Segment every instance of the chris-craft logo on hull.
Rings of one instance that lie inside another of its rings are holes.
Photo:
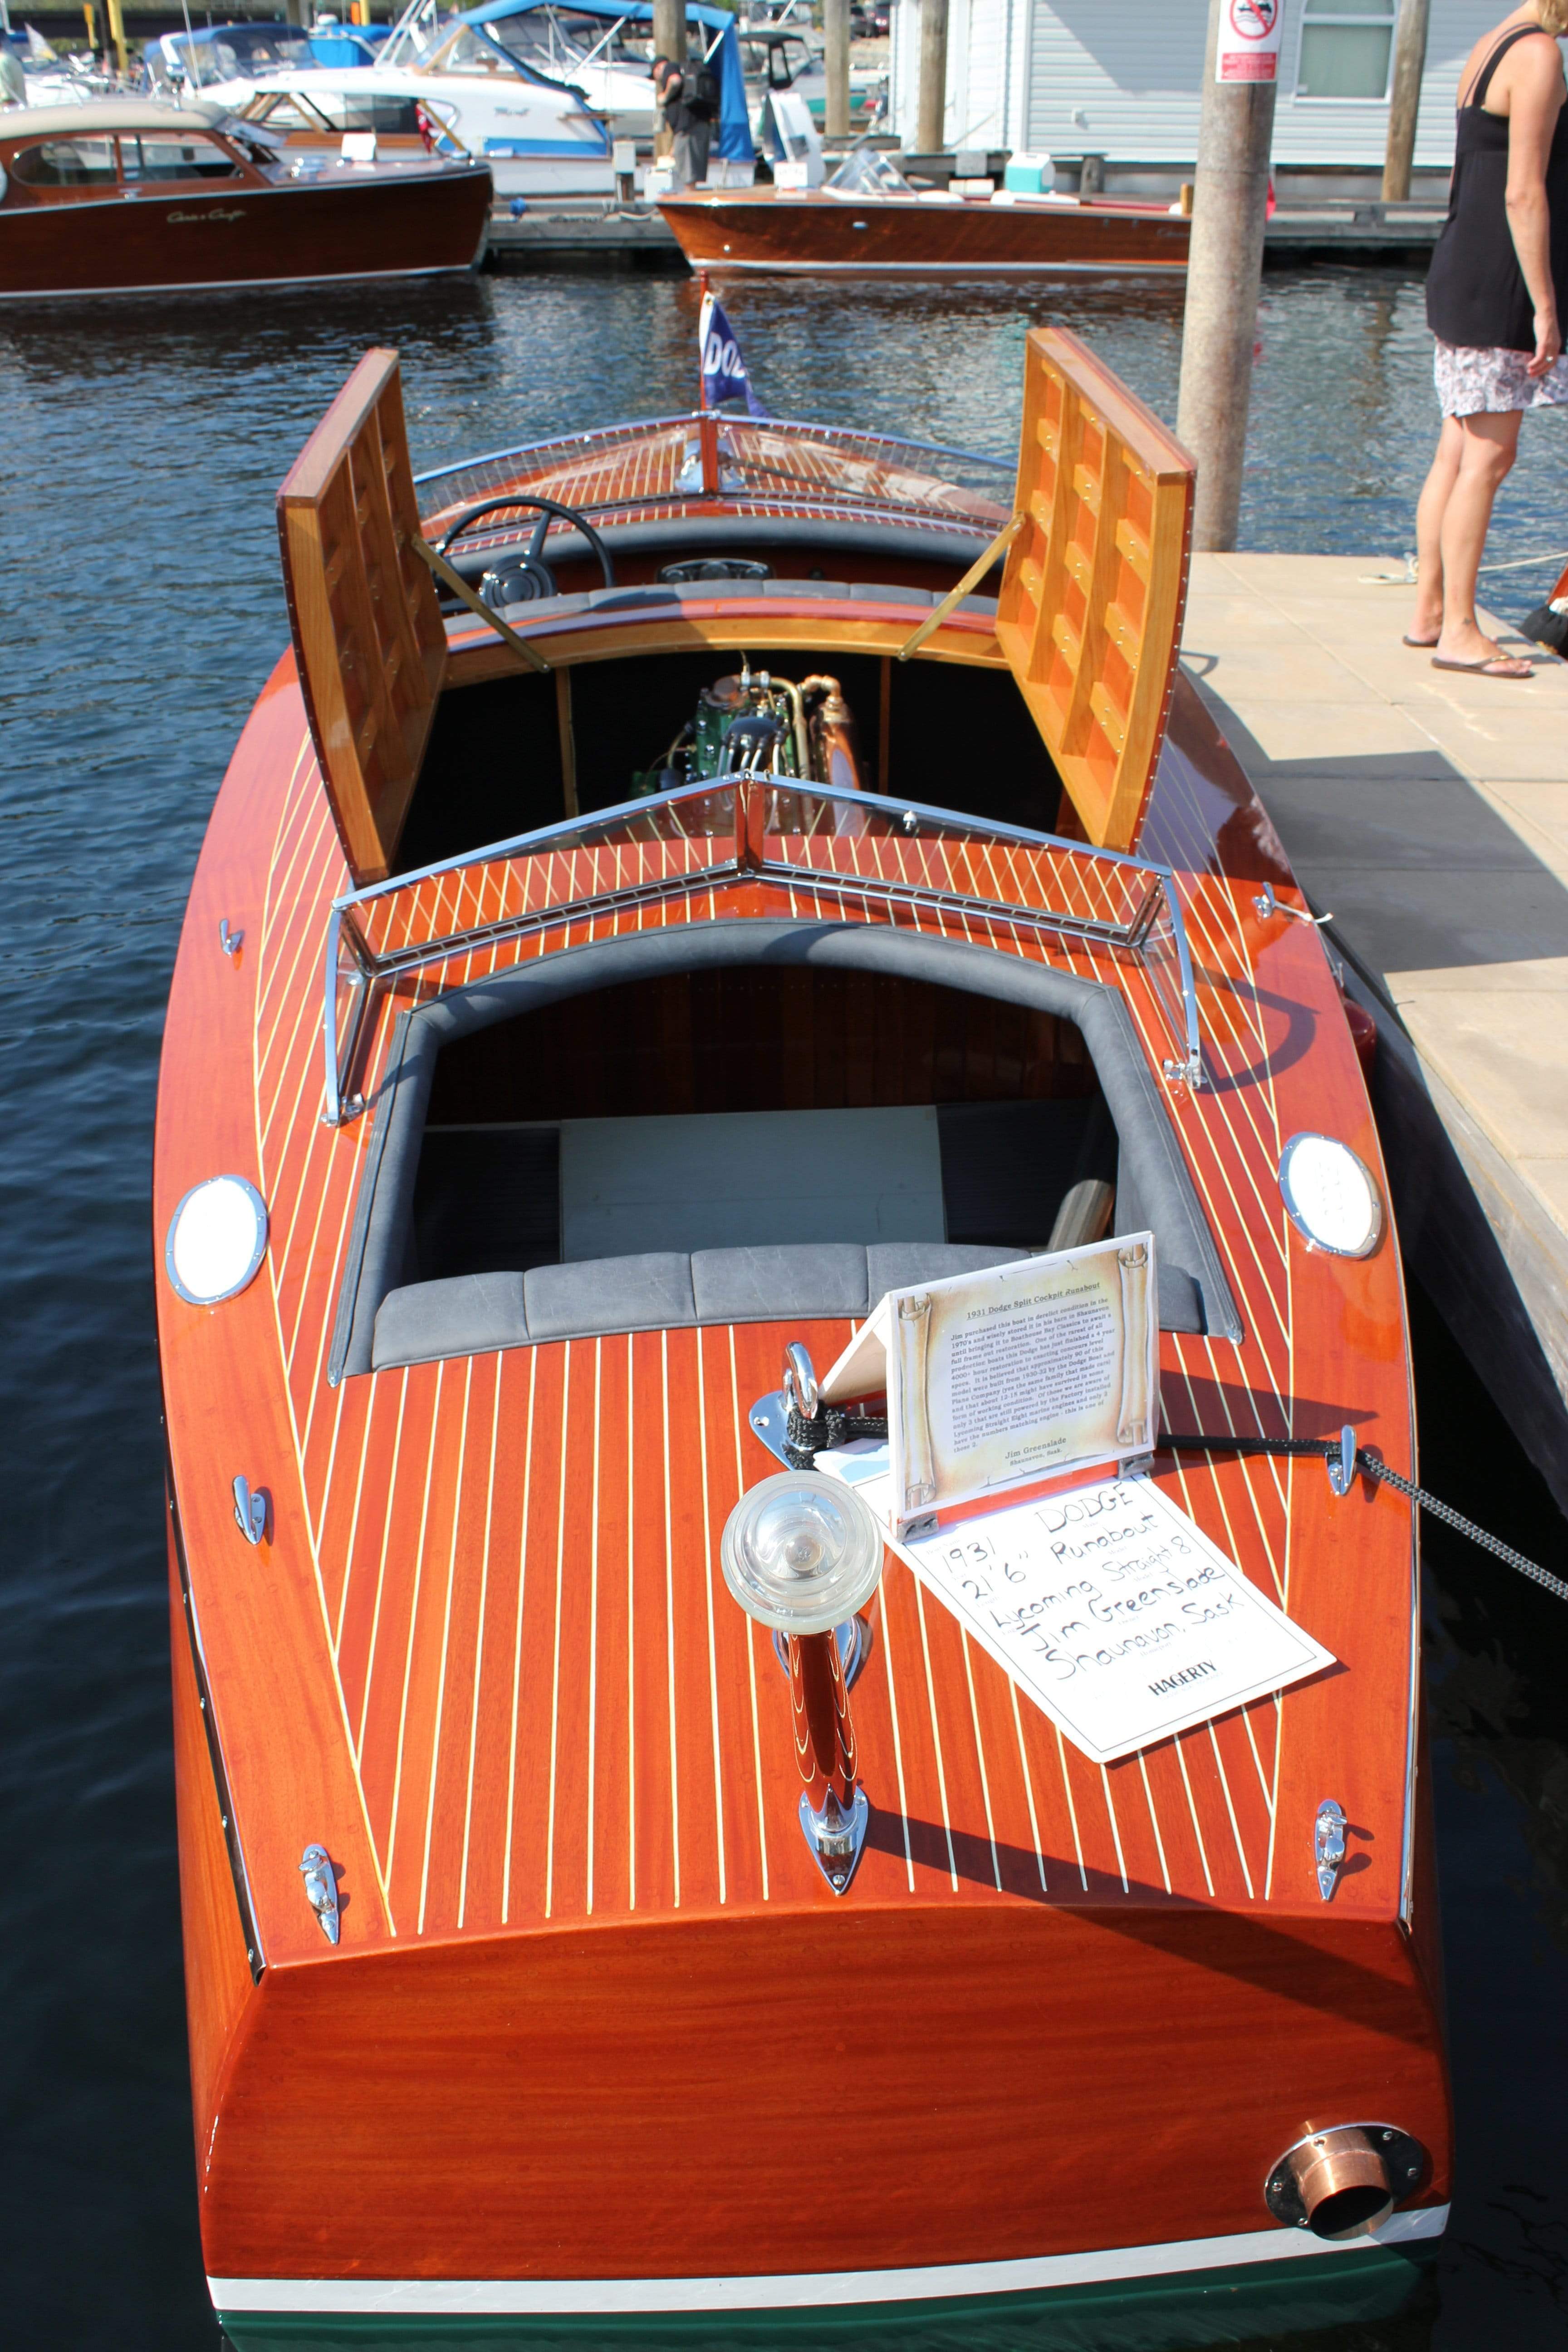
[[[187,224],[234,221],[245,218],[243,208],[224,209],[214,207],[195,213],[177,210],[170,212],[165,217],[169,223]]]

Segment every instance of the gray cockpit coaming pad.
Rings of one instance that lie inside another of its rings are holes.
[[[1241,1320],[1163,1098],[1122,997],[1114,989],[1001,951],[863,925],[734,920],[634,932],[553,954],[485,978],[399,1017],[385,1072],[367,1110],[374,1122],[335,1326],[329,1377],[530,1341],[693,1322],[868,1312],[858,1282],[877,1278],[875,1245],[816,1244],[800,1250],[659,1252],[423,1282],[412,1278],[415,1192],[431,1087],[441,1048],[474,1032],[601,988],[726,966],[785,969],[805,965],[907,978],[1056,1014],[1075,1024],[1084,1039],[1118,1138],[1117,1232],[1151,1227],[1156,1235],[1162,1328],[1241,1339]],[[939,1273],[1016,1256],[1020,1251],[925,1244],[926,1256],[897,1280],[936,1279]],[[737,1287],[738,1265],[701,1265],[703,1260],[751,1260],[751,1276]]]

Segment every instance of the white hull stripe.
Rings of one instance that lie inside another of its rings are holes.
[[[795,261],[739,259],[726,254],[698,257],[690,267],[720,273],[817,274],[931,276],[935,275],[975,276],[991,275],[1052,277],[1063,275],[1118,276],[1131,274],[1185,274],[1186,261],[1155,261],[976,260],[900,262],[815,259]]]
[[[546,2315],[594,2316],[816,2307],[1009,2294],[1135,2281],[1279,2260],[1321,2257],[1352,2261],[1373,2246],[1396,2247],[1442,2234],[1450,2209],[1443,2205],[1396,2214],[1373,2236],[1332,2245],[1300,2231],[1279,2229],[1209,2239],[1009,2261],[873,2271],[729,2277],[579,2280],[208,2279],[214,2306],[224,2315],[293,2312],[321,2315],[371,2314],[392,2317]]]
[[[354,283],[391,278],[402,278],[467,272],[473,267],[472,262],[431,265],[412,268],[368,268],[269,278],[249,277],[234,279],[174,281],[124,286],[0,290],[0,301],[46,301],[119,296],[180,293],[201,294],[241,289],[286,288]]]

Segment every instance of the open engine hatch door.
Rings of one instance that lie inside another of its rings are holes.
[[[1137,841],[1164,731],[1186,591],[1195,462],[1160,422],[1074,334],[1054,328],[1028,333],[1016,511],[1025,519],[1006,558],[996,635],[1089,837],[1097,845],[1130,851]]]
[[[447,640],[431,574],[408,547],[420,524],[407,447],[397,352],[374,348],[361,361],[303,447],[278,494],[279,528],[290,622],[305,705],[325,785],[354,882],[363,884],[387,876],[424,754],[446,670]]]

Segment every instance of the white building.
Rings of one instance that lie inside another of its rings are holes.
[[[1061,158],[1103,155],[1108,183],[1121,182],[1140,164],[1190,172],[1195,154],[1209,0],[950,0],[946,147],[1042,151]],[[1277,165],[1382,170],[1397,0],[1286,0],[1273,150]],[[1502,0],[1433,0],[1415,159],[1416,168],[1447,172],[1452,163],[1455,100],[1459,68],[1477,38],[1506,12]],[[891,125],[908,150],[916,141],[921,0],[894,0],[890,68]]]

